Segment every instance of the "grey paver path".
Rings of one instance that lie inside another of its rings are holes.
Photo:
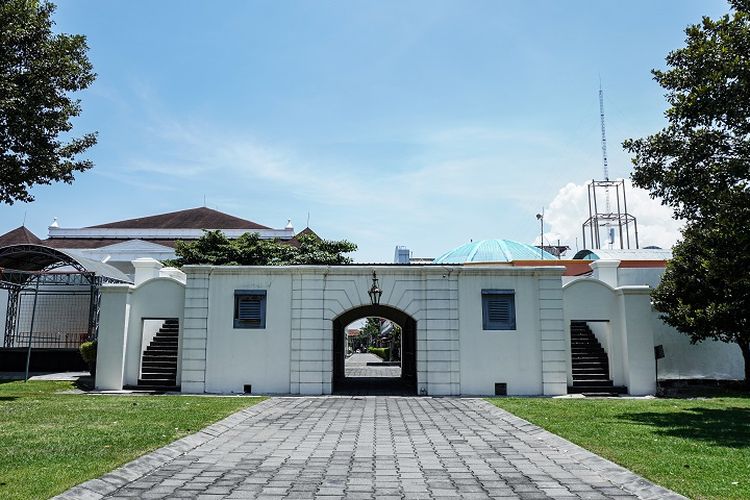
[[[537,499],[550,498],[612,499],[639,498],[683,498],[657,486],[616,465],[578,447],[480,399],[407,397],[287,397],[271,399],[235,414],[197,434],[189,436],[95,480],[89,481],[59,496],[65,499],[131,498],[278,499],[349,498],[353,499],[446,498],[484,499],[495,498]]]
[[[370,378],[377,377],[401,377],[401,366],[379,365],[368,365],[368,363],[382,363],[382,359],[374,354],[368,353],[355,353],[345,360],[345,377],[366,377]]]

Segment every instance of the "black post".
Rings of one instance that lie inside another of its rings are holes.
[[[37,302],[40,276],[37,274],[35,287],[33,304],[29,332],[29,337],[27,355],[25,374],[25,382],[27,382],[29,378],[30,360],[31,356],[33,332]]]

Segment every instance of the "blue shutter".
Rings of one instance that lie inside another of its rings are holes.
[[[506,323],[510,322],[511,316],[511,304],[507,297],[499,296],[488,296],[487,300],[488,320],[489,322]]]
[[[482,301],[483,329],[488,330],[513,330],[516,328],[515,321],[515,296],[513,290],[482,290]]]
[[[235,293],[235,301],[234,324],[234,328],[265,328],[265,319],[266,295],[265,291],[253,290],[237,290]]]

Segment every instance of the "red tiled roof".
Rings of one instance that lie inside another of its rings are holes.
[[[289,239],[289,244],[294,247],[299,248],[301,244],[298,238],[303,235],[311,235],[319,239],[321,238],[313,230],[307,227],[294,235],[290,241]]]
[[[84,249],[99,248],[111,245],[132,241],[132,239],[114,238],[49,238],[40,243],[51,248],[64,249]],[[176,239],[150,239],[142,238],[142,240],[148,242],[166,246],[171,248],[175,248]]]
[[[91,228],[151,229],[271,229],[251,221],[232,216],[206,207],[200,207],[191,209],[126,220],[93,226]]]
[[[41,240],[24,226],[21,226],[0,236],[0,247],[3,247],[16,244],[42,244]]]

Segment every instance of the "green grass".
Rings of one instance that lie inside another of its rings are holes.
[[[558,399],[490,398],[490,402],[516,415],[540,426],[641,475],[656,483],[692,498],[731,499],[750,498],[750,396],[716,398],[639,400],[627,399]]]
[[[263,398],[166,396],[125,396],[63,395],[56,392],[74,388],[70,382],[0,382],[0,499],[48,498],[86,480],[99,476],[145,453],[198,430],[240,409],[258,403]]]

